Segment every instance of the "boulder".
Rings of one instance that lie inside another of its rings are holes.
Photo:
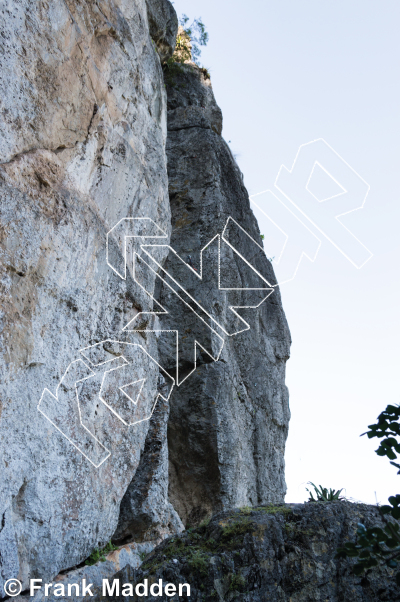
[[[352,569],[356,559],[335,559],[337,548],[349,540],[354,541],[358,523],[362,522],[368,527],[378,524],[383,526],[377,507],[345,502],[274,505],[223,512],[213,517],[208,524],[166,540],[148,556],[138,571],[127,566],[113,577],[122,585],[143,583],[147,579],[149,584],[156,583],[161,579],[164,584],[190,584],[190,600],[195,602],[212,601],[227,602],[233,600],[245,602],[307,602],[320,600],[334,602],[350,601],[357,602],[400,601],[400,594],[391,569],[381,565],[361,576],[355,576]],[[149,601],[170,599],[164,592],[161,597],[147,596]],[[139,601],[139,596],[126,596],[124,600]],[[119,598],[106,596],[98,599],[113,601]]]

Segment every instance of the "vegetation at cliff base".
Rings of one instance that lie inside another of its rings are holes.
[[[308,484],[312,486],[314,491],[307,488],[306,489],[310,496],[308,502],[328,502],[344,500],[345,498],[341,495],[342,489],[338,490],[330,489],[325,488],[320,485],[318,488],[314,483],[310,482]],[[312,495],[315,494],[316,498]]]
[[[367,528],[360,523],[357,530],[357,538],[355,542],[348,542],[342,547],[338,549],[337,558],[353,557],[359,559],[354,567],[354,574],[361,575],[369,569],[380,564],[385,564],[392,569],[399,569],[396,574],[396,582],[400,587],[400,528],[399,524],[390,519],[400,520],[400,494],[388,498],[389,505],[380,506],[379,511],[385,524],[384,528],[377,527]],[[376,423],[368,426],[368,430],[365,434],[370,438],[377,438],[382,439],[376,453],[380,456],[386,456],[391,460],[391,464],[399,469],[398,474],[400,474],[400,465],[397,460],[400,453],[400,406],[388,405],[384,411],[379,416]]]

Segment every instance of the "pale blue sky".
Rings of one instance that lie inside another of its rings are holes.
[[[282,296],[293,339],[292,356],[286,367],[292,414],[286,457],[287,501],[303,501],[306,497],[305,485],[308,480],[330,487],[345,487],[348,496],[365,502],[386,501],[387,497],[399,491],[399,477],[386,459],[378,458],[374,452],[377,444],[359,436],[388,403],[400,403],[399,384],[399,312],[400,214],[399,204],[400,114],[400,5],[398,0],[352,1],[295,0],[257,1],[175,0],[174,5],[179,15],[186,12],[191,18],[201,16],[210,34],[210,43],[203,51],[201,61],[211,72],[214,91],[224,115],[224,136],[235,153],[250,195],[272,187],[281,164],[291,167],[299,146],[322,137],[372,186],[363,209],[348,217],[347,225],[375,256],[359,271],[328,243],[323,243],[315,263],[303,262],[295,280],[282,286]]]

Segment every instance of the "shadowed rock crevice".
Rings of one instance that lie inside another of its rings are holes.
[[[182,524],[174,509],[168,500],[168,452],[166,443],[169,408],[168,403],[160,398],[150,420],[150,424],[140,462],[134,477],[121,501],[118,525],[112,539],[118,546],[127,543],[160,540],[170,533],[182,530]]]
[[[179,394],[175,394],[172,400],[168,428],[169,474],[169,499],[178,513],[186,528],[199,524],[202,520],[223,507],[220,500],[221,482],[218,453],[218,443],[215,431],[215,426],[217,422],[217,414],[215,408],[215,401],[207,390],[204,375],[206,371],[216,371],[216,364],[202,366],[185,382],[180,386]]]

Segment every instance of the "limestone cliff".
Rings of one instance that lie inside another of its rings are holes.
[[[239,170],[221,134],[222,120],[207,73],[192,65],[184,65],[166,91],[161,63],[173,53],[178,22],[169,0],[4,0],[1,5],[0,133],[0,598],[7,578],[19,578],[26,589],[30,578],[53,579],[58,573],[79,565],[97,548],[112,540],[122,547],[109,571],[122,567],[122,561],[137,567],[141,550],[147,552],[163,539],[217,510],[239,505],[282,501],[285,493],[284,450],[289,418],[288,396],[284,381],[290,338],[278,290],[265,286],[275,282]],[[203,271],[200,283],[200,254],[203,249]],[[171,277],[182,285],[177,295]],[[164,331],[178,331],[178,362],[175,335]]]
[[[191,256],[193,264],[200,270],[199,253],[219,233],[224,233],[218,249],[214,241],[203,254],[203,279],[200,283],[195,273],[186,278],[187,290],[207,308],[210,317],[207,323],[226,327],[216,331],[225,341],[218,361],[212,361],[202,349],[198,355],[196,372],[179,387],[172,399],[168,433],[170,468],[170,497],[184,522],[191,526],[208,514],[224,508],[283,501],[286,490],[284,475],[284,452],[289,420],[288,392],[285,383],[285,365],[289,356],[290,336],[281,301],[279,290],[270,291],[258,275],[263,275],[268,283],[276,284],[272,268],[263,250],[260,233],[239,168],[222,136],[222,114],[215,101],[207,71],[186,64],[173,85],[168,87],[168,127],[167,150],[170,201],[172,216],[171,247],[184,257]],[[186,333],[180,358],[182,370],[187,372],[193,360],[191,340],[196,337],[210,351],[219,346],[215,336],[207,338],[188,314],[179,311],[180,328]],[[237,311],[250,327],[246,331],[242,323],[235,331],[231,306],[246,308]],[[162,326],[171,327],[178,311],[160,319]],[[167,258],[166,269],[175,261],[171,253]],[[167,292],[164,284],[160,291],[161,304]],[[220,256],[220,274],[216,269],[218,252]],[[228,292],[222,291],[223,287],[235,289]],[[160,356],[165,355],[165,349],[160,348]],[[241,332],[230,337],[225,333]],[[246,260],[257,272],[250,270]]]
[[[80,349],[107,339],[115,339],[140,305],[148,302],[134,286],[129,270],[125,281],[106,264],[107,234],[120,220],[129,217],[149,217],[169,235],[171,229],[165,151],[166,129],[166,96],[160,58],[150,35],[145,1],[115,0],[94,2],[13,0],[1,3],[1,36],[0,227],[1,295],[0,424],[0,597],[4,580],[17,576],[26,588],[28,577],[53,578],[60,570],[76,565],[111,538],[118,523],[120,502],[137,469],[149,426],[148,421],[129,429],[86,389],[87,405],[81,407],[83,421],[112,456],[97,469],[58,430],[90,446],[78,420],[74,382],[85,376],[74,363],[53,408],[55,427],[36,409],[46,386],[53,395],[67,368],[81,357]],[[157,510],[165,523],[179,520],[163,495],[159,497]],[[157,358],[156,336],[148,335],[145,348]],[[110,253],[122,255],[118,235],[110,237]],[[148,366],[148,379],[157,384],[158,369]],[[100,457],[103,449],[95,442],[91,454]],[[155,398],[143,400],[148,408]]]

